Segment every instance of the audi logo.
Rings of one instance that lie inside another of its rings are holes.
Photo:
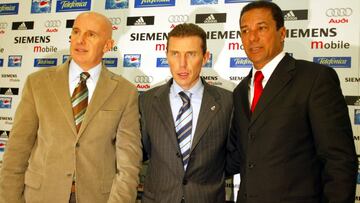
[[[6,29],[8,24],[5,22],[0,22],[0,29]]]
[[[117,17],[111,17],[113,18],[109,18],[109,19],[113,26],[114,25],[119,25],[121,22],[121,18]]]
[[[151,83],[153,81],[153,77],[151,76],[136,76],[135,78],[135,82],[138,83]]]
[[[47,20],[44,24],[45,27],[48,28],[60,27],[61,25],[61,21],[59,20]]]
[[[170,15],[168,18],[168,22],[171,23],[184,23],[188,21],[189,20],[189,16],[187,15]]]
[[[331,17],[346,17],[352,15],[353,11],[351,8],[331,8],[326,10],[326,16]]]

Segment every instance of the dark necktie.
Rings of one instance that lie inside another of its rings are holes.
[[[256,105],[262,93],[263,89],[262,82],[264,78],[264,77],[261,71],[256,71],[254,78],[254,95],[253,100],[251,106],[251,112],[254,112]]]
[[[184,168],[185,171],[189,160],[191,144],[192,122],[192,110],[191,106],[190,99],[184,92],[180,92],[179,94],[181,99],[183,103],[182,107],[181,107],[177,116],[176,119],[175,127],[178,141],[182,156]]]
[[[88,102],[88,89],[86,85],[86,81],[90,76],[91,75],[87,72],[82,72],[80,75],[80,80],[73,92],[71,100],[72,104],[73,113],[76,127],[78,133],[82,122],[87,108]]]

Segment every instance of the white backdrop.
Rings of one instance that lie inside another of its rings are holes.
[[[34,71],[62,63],[69,53],[69,38],[71,30],[72,21],[81,11],[90,10],[101,12],[110,18],[113,24],[113,36],[117,45],[103,57],[110,70],[122,75],[137,86],[139,91],[144,91],[157,85],[162,84],[170,78],[170,72],[165,57],[165,50],[167,34],[173,27],[182,22],[196,23],[208,32],[208,48],[212,55],[211,61],[203,69],[201,74],[210,83],[232,90],[249,71],[251,64],[244,53],[238,33],[239,29],[238,21],[241,8],[250,0],[95,0],[0,0],[0,164],[13,121],[13,117],[20,98],[23,85],[27,76]],[[284,10],[285,18],[285,25],[288,30],[284,49],[296,58],[309,60],[328,65],[336,70],[340,78],[342,89],[348,103],[349,113],[352,123],[357,151],[360,153],[360,135],[359,131],[360,119],[360,78],[359,74],[360,40],[360,0],[304,0],[300,1],[272,0]],[[356,198],[360,201],[360,190],[358,189]]]

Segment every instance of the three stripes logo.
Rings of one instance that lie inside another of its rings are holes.
[[[209,13],[207,14],[197,14],[196,17],[195,21],[197,24],[210,23],[225,23],[226,21],[226,13]]]
[[[0,89],[0,95],[18,95],[19,93],[19,88],[13,88],[3,87],[1,88]]]
[[[0,130],[0,138],[9,138],[10,132],[11,131]]]
[[[12,30],[30,30],[34,29],[34,21],[24,21],[22,22],[13,22],[12,25]]]
[[[154,21],[155,17],[153,16],[137,16],[135,17],[127,17],[127,26],[139,26],[150,25],[154,25]]]
[[[283,10],[284,20],[287,21],[306,20],[308,19],[308,10]]]

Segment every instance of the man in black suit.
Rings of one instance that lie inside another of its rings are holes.
[[[144,184],[144,195],[142,199],[143,203],[178,203],[182,202],[189,203],[225,203],[225,168],[226,146],[231,119],[232,107],[232,99],[231,92],[221,88],[209,85],[199,77],[203,65],[207,62],[209,55],[206,44],[206,32],[196,24],[178,24],[168,35],[167,58],[173,78],[168,83],[150,90],[140,96],[141,130],[144,147],[149,157],[149,164]]]
[[[299,203],[340,202],[347,203],[354,202],[357,170],[357,160],[347,106],[344,100],[336,72],[332,68],[302,60],[296,60],[283,51],[285,35],[284,18],[281,10],[275,3],[264,1],[258,1],[247,4],[240,13],[240,25],[241,39],[247,56],[253,63],[253,68],[247,77],[242,80],[233,93],[234,112],[229,143],[229,155],[227,159],[227,169],[230,174],[241,173],[241,182],[237,202],[244,203],[260,203],[274,202]]]

